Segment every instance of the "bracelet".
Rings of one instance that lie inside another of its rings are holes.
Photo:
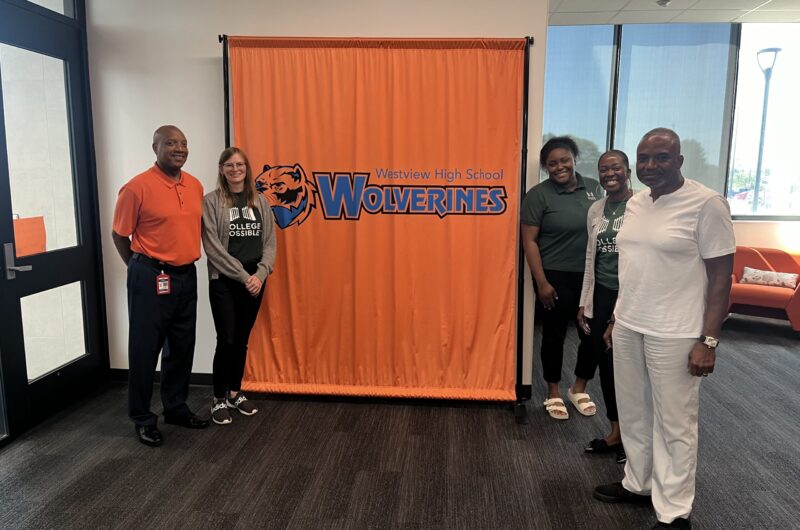
[[[607,321],[607,326],[615,324],[615,318],[612,317],[612,318]]]

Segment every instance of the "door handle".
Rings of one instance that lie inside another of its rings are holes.
[[[14,243],[6,243],[3,245],[4,255],[4,260],[6,272],[6,277],[8,280],[12,280],[16,278],[16,273],[30,271],[32,270],[32,265],[27,265],[17,266],[15,263]]]

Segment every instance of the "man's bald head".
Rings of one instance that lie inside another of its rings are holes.
[[[673,130],[666,128],[655,128],[644,135],[637,148],[636,170],[638,179],[651,189],[651,196],[654,200],[663,195],[671,193],[681,187],[684,180],[681,171],[684,159],[680,152],[680,138]]]
[[[646,139],[655,136],[663,136],[671,139],[675,144],[679,154],[680,152],[680,138],[678,134],[674,131],[668,128],[660,127],[651,130],[646,133],[645,134],[640,141],[640,143]]]
[[[157,157],[156,164],[167,174],[176,178],[180,178],[180,172],[188,156],[188,144],[185,136],[179,128],[173,125],[165,125],[160,127],[154,132],[152,148]]]
[[[154,131],[153,136],[153,144],[155,145],[160,140],[164,138],[172,132],[177,132],[183,135],[182,131],[176,126],[172,125],[162,125]]]

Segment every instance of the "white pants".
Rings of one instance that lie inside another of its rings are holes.
[[[627,455],[623,485],[629,491],[639,494],[651,494],[658,521],[669,523],[678,517],[687,518],[691,512],[694,497],[698,442],[699,378],[688,373],[688,356],[697,339],[689,338],[658,338],[633,331],[618,322],[613,329],[615,386],[622,439]]]

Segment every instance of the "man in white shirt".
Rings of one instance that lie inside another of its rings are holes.
[[[635,195],[628,202],[624,224],[618,235],[620,291],[613,319],[614,366],[621,432],[628,457],[623,482],[597,486],[594,497],[604,502],[653,503],[658,520],[655,528],[691,528],[690,515],[694,498],[698,440],[699,379],[713,373],[718,334],[727,311],[735,243],[728,204],[722,196],[695,181],[683,178],[681,171],[683,162],[678,135],[670,129],[658,128],[645,134],[637,149],[636,169],[639,180],[649,188]]]

